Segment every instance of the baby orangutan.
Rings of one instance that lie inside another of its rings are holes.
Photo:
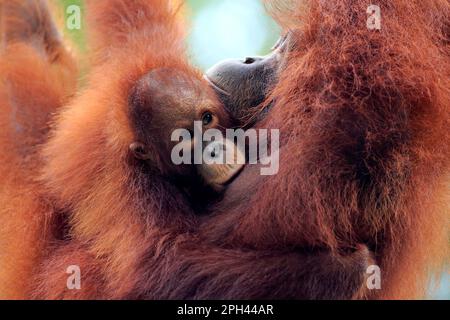
[[[191,135],[188,140],[182,142],[181,147],[186,147],[193,157],[195,146],[203,147],[202,141],[196,141],[193,135],[195,124],[202,124],[201,132],[211,129],[218,129],[223,132],[233,124],[229,115],[218,102],[214,92],[200,79],[181,70],[166,68],[152,70],[141,78],[131,92],[129,102],[129,113],[131,125],[134,129],[136,141],[130,145],[130,150],[136,159],[144,161],[151,172],[167,176],[173,181],[183,181],[187,182],[196,180],[195,168],[191,159],[186,163],[174,163],[172,156],[176,142],[171,139],[172,134],[178,130],[183,130]],[[214,166],[201,166],[200,172],[204,173],[206,185],[216,184],[216,180],[210,179],[213,175]],[[226,183],[227,176],[232,176],[231,170],[222,171],[222,177]]]

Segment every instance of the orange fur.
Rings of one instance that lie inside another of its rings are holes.
[[[180,30],[175,24],[175,13],[162,1],[132,1],[116,0],[112,2],[92,1],[88,7],[93,30],[110,30],[107,39],[102,39],[104,32],[94,33],[95,59],[99,65],[92,70],[87,89],[58,115],[53,135],[42,151],[46,162],[42,178],[55,205],[67,214],[68,234],[62,239],[50,245],[48,254],[38,275],[32,296],[38,298],[107,298],[111,299],[130,298],[164,298],[263,297],[269,295],[272,285],[260,286],[254,270],[259,270],[259,277],[267,277],[271,272],[274,280],[281,285],[278,295],[289,297],[323,297],[350,298],[358,294],[365,278],[364,270],[371,257],[365,249],[345,257],[322,252],[311,254],[262,251],[245,253],[238,249],[228,250],[204,243],[193,234],[200,222],[184,196],[168,181],[159,181],[158,177],[138,174],[130,163],[128,146],[136,139],[128,114],[128,97],[137,80],[154,68],[167,67],[182,70],[200,80],[201,76],[187,65]],[[65,265],[69,262],[80,266],[87,285],[79,291],[69,291],[65,286]],[[211,278],[212,284],[197,292],[196,283],[200,277]],[[332,278],[334,282],[343,291],[325,290]],[[317,291],[307,292],[314,283],[321,283]],[[228,284],[231,278],[238,278],[238,282]],[[282,273],[283,266],[293,269]],[[186,273],[187,264],[194,267]],[[115,46],[120,39],[122,46]],[[210,90],[205,82],[205,90]]]
[[[199,217],[170,184],[159,182],[156,186],[131,170],[127,149],[134,136],[127,112],[128,94],[138,79],[153,68],[169,67],[187,71],[191,77],[202,77],[186,63],[183,35],[174,10],[164,0],[90,0],[89,7],[94,66],[86,89],[57,115],[51,139],[44,144],[41,159],[34,154],[34,146],[45,141],[49,114],[62,104],[73,89],[72,60],[50,60],[51,53],[38,46],[20,32],[2,48],[0,99],[8,111],[0,116],[0,146],[9,152],[1,155],[0,175],[6,178],[0,189],[0,246],[7,248],[0,256],[0,286],[4,297],[28,297],[54,299],[193,298],[423,298],[428,276],[441,267],[448,254],[450,99],[449,3],[445,0],[379,0],[383,16],[382,31],[369,31],[365,26],[368,1],[294,1],[295,8],[276,12],[282,24],[293,30],[297,42],[272,97],[276,105],[259,127],[281,129],[280,174],[269,178],[259,176],[255,167],[249,167],[234,181],[211,216]],[[360,242],[368,245],[382,270],[382,291],[355,291],[371,258],[360,251],[344,260],[341,248],[356,248]],[[82,267],[82,291],[66,290],[66,267],[74,263]],[[22,1],[3,1],[0,5],[21,8]],[[36,272],[31,289],[26,282]],[[24,116],[15,118],[18,105]],[[22,24],[11,24],[13,31]]]
[[[156,193],[145,203],[138,197],[141,191],[131,183],[132,173],[126,164],[129,160],[129,146],[135,138],[128,114],[128,97],[136,81],[151,70],[157,68],[169,68],[186,71],[191,77],[203,82],[202,75],[187,65],[181,28],[178,24],[175,10],[164,0],[136,0],[130,1],[114,0],[110,1],[88,1],[87,10],[92,31],[91,40],[95,45],[94,57],[97,64],[91,72],[88,88],[57,117],[57,126],[51,139],[44,148],[43,156],[47,161],[42,177],[52,197],[57,199],[57,205],[70,211],[69,222],[71,226],[70,237],[86,245],[88,253],[95,257],[106,257],[96,260],[106,278],[106,291],[111,293],[110,298],[117,298],[129,294],[139,280],[135,273],[146,248],[137,244],[149,243],[149,238],[160,236],[160,230],[151,227],[155,224],[152,212],[169,212],[172,218],[168,224],[183,227],[189,223],[190,208],[177,197],[164,192]],[[167,207],[158,207],[168,201]],[[90,294],[82,291],[80,297]],[[98,226],[111,226],[99,230]],[[38,291],[45,296],[49,292]],[[61,153],[62,148],[67,152]]]
[[[0,157],[0,175],[2,183],[0,190],[0,223],[1,227],[0,238],[0,298],[25,298],[25,292],[35,268],[37,259],[42,253],[42,246],[45,240],[42,231],[47,228],[46,220],[52,213],[51,204],[40,196],[40,184],[34,180],[42,162],[37,155],[37,146],[45,141],[50,115],[58,109],[75,90],[76,78],[76,68],[71,56],[64,48],[54,25],[50,18],[44,1],[1,0],[0,5],[0,91],[1,110],[0,117],[0,146],[2,150]]]
[[[429,278],[441,270],[449,255],[449,237],[450,77],[450,36],[449,31],[450,3],[444,0],[426,1],[378,1],[382,15],[382,31],[372,31],[366,28],[368,1],[300,1],[288,2],[295,7],[280,7],[281,1],[268,1],[282,24],[294,31],[295,50],[289,54],[286,69],[272,95],[277,104],[261,127],[280,129],[282,140],[280,173],[270,179],[254,178],[252,172],[244,173],[228,193],[230,203],[249,203],[234,207],[225,205],[224,212],[204,228],[206,235],[217,243],[265,249],[310,245],[335,249],[360,242],[368,244],[382,270],[382,290],[371,292],[370,298],[424,298]],[[249,197],[244,191],[256,189]]]

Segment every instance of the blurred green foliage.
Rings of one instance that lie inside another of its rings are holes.
[[[82,25],[80,30],[69,30],[68,28],[64,28],[64,33],[70,37],[74,42],[80,50],[84,51],[86,48],[85,33],[83,32],[84,28],[83,23],[83,18],[81,21]],[[80,7],[83,14],[83,0],[57,0],[60,2],[60,6],[63,13],[64,13],[65,21],[67,21],[68,14],[67,12],[67,8],[72,5],[76,5]]]

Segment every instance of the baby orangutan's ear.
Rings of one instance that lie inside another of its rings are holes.
[[[133,142],[129,147],[130,150],[134,157],[140,160],[149,160],[151,157],[150,151],[143,143],[137,142]]]

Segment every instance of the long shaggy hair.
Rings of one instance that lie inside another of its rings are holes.
[[[45,142],[48,115],[71,94],[70,63],[58,63],[22,37],[17,45],[7,41],[0,58],[0,99],[8,111],[0,116],[2,150],[11,150],[1,157],[0,174],[7,177],[0,190],[0,247],[9,248],[0,255],[0,286],[5,297],[112,299],[137,298],[155,299],[174,298],[422,298],[428,279],[448,257],[450,122],[450,3],[445,0],[380,0],[382,30],[369,30],[366,26],[368,1],[268,1],[268,5],[283,27],[292,31],[295,44],[270,100],[276,102],[271,113],[256,127],[281,129],[280,172],[274,177],[262,177],[251,166],[245,169],[207,216],[197,216],[183,196],[166,183],[148,185],[145,178],[130,171],[127,149],[133,134],[126,110],[130,88],[147,71],[156,67],[177,67],[197,77],[201,76],[186,64],[182,30],[174,11],[164,0],[91,0],[87,8],[90,18],[93,67],[87,88],[55,117],[51,135],[34,161],[25,161],[36,144],[21,136],[20,122],[10,122],[16,109],[36,110],[36,116],[25,117],[25,126],[43,130],[28,136]],[[382,290],[363,290],[365,265],[376,263],[382,270]],[[80,265],[82,272],[82,290],[67,290],[67,266]],[[356,248],[363,242],[374,255],[369,261],[360,250],[344,259],[343,248]],[[0,1],[1,9],[16,7],[24,1]],[[33,121],[42,110],[46,120]]]
[[[381,11],[381,31],[366,28],[368,1],[273,1],[269,3],[282,24],[294,30],[296,50],[289,55],[286,70],[272,96],[278,103],[263,126],[281,129],[283,144],[280,161],[282,165],[280,174],[268,180],[257,194],[257,201],[252,202],[252,214],[247,213],[239,223],[233,236],[239,235],[246,243],[272,245],[274,239],[285,239],[285,245],[319,244],[334,248],[357,241],[369,244],[382,271],[382,290],[376,290],[369,296],[380,298],[411,298],[424,296],[428,278],[448,257],[449,241],[450,85],[450,3],[444,0],[428,1],[377,1]],[[270,195],[281,187],[286,191]]]

